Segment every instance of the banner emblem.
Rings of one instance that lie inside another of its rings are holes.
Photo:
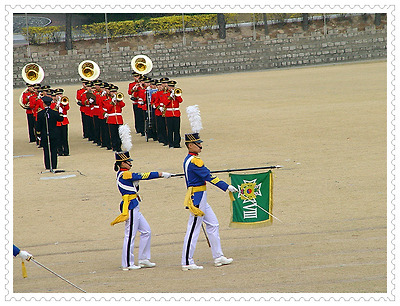
[[[250,202],[255,202],[257,196],[262,196],[261,191],[261,184],[263,183],[257,184],[256,183],[256,179],[255,179],[251,181],[243,180],[243,182],[239,187],[238,185],[238,189],[240,192],[240,197],[243,201],[243,203]]]

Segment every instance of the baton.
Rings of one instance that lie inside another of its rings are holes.
[[[229,169],[218,170],[214,171],[209,171],[212,173],[219,173],[228,172],[241,171],[256,170],[267,169],[271,169],[282,168],[282,166],[278,165],[274,166],[257,167],[247,168]],[[183,173],[178,173],[180,174],[172,174],[171,177],[178,177],[186,175]]]
[[[87,293],[86,291],[77,286],[66,279],[53,271],[37,261],[35,259],[31,258],[30,260],[34,262],[36,264],[45,269],[56,276],[63,280],[74,287],[85,293]]]

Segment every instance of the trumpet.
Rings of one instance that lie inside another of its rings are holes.
[[[100,69],[98,65],[93,61],[89,60],[85,60],[81,62],[78,67],[78,72],[81,77],[86,80],[91,81],[92,81],[98,78],[100,74]]]
[[[123,93],[121,92],[117,92],[115,96],[117,101],[122,101],[124,97]]]
[[[62,96],[60,102],[61,104],[65,106],[69,104],[69,98],[66,96]]]
[[[32,85],[33,84],[40,83],[44,78],[44,71],[42,67],[35,63],[27,63],[23,68],[21,73],[23,78],[25,82]]]
[[[149,73],[152,69],[153,65],[151,60],[148,56],[144,55],[138,55],[134,57],[133,57],[131,61],[131,66],[134,71],[142,75]]]
[[[182,89],[180,88],[175,88],[173,92],[175,96],[181,96],[182,94]]]

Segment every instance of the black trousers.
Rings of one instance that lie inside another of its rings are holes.
[[[99,119],[101,135],[101,143],[102,147],[104,147],[111,148],[111,142],[109,128],[107,122],[106,124],[106,119]]]
[[[138,108],[138,104],[133,104],[133,109],[134,119],[135,129],[136,133],[141,133],[139,124],[140,120],[140,118],[138,118],[139,114],[141,113],[141,109]]]
[[[101,144],[101,135],[100,124],[100,120],[98,116],[93,116],[93,120],[94,136],[94,142],[98,144]]]
[[[116,124],[109,124],[109,129],[111,141],[111,145],[113,150],[117,152],[120,152],[121,150],[121,141],[118,130],[120,125]]]
[[[57,138],[50,138],[50,144],[48,143],[47,138],[47,137],[43,135],[45,137],[41,139],[41,146],[43,147],[44,155],[44,161],[45,169],[49,170],[52,169],[52,170],[57,169],[57,153],[58,143]]]
[[[59,142],[58,140],[59,146],[59,151],[58,149],[59,154],[64,155],[69,155],[69,151],[68,134],[68,125],[63,125],[59,127]]]
[[[87,132],[88,140],[93,141],[94,141],[94,130],[93,117],[86,115],[86,120]]]
[[[36,141],[35,132],[35,127],[34,129],[35,123],[35,119],[33,114],[27,114],[28,131],[29,137],[29,142],[34,142]]]
[[[169,147],[173,147],[176,148],[180,147],[181,138],[180,133],[180,117],[166,117],[167,134]]]
[[[161,116],[156,116],[156,124],[158,141],[161,143],[166,144],[168,144],[166,126],[166,122],[165,117]]]

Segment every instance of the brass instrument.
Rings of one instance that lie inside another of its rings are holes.
[[[180,88],[175,88],[173,92],[175,96],[181,96],[182,94],[182,89]]]
[[[98,65],[93,61],[89,60],[85,60],[81,62],[78,67],[78,72],[81,77],[86,80],[91,81],[92,81],[98,78],[100,74],[100,69]]]
[[[124,97],[123,93],[121,92],[117,92],[115,96],[117,101],[122,101]]]
[[[25,82],[32,85],[35,84],[42,82],[42,81],[44,77],[44,71],[41,66],[35,63],[27,63],[23,68],[21,73],[23,78]]]
[[[24,109],[29,109],[30,107],[29,108],[29,103],[25,104],[23,102],[23,95],[26,90],[24,90],[21,94],[19,98],[19,105]]]
[[[131,66],[134,71],[142,75],[149,73],[152,69],[153,65],[151,60],[148,56],[144,55],[138,55],[134,57],[133,57],[131,61]]]
[[[61,104],[65,106],[69,104],[69,98],[66,96],[62,96],[60,102]]]

